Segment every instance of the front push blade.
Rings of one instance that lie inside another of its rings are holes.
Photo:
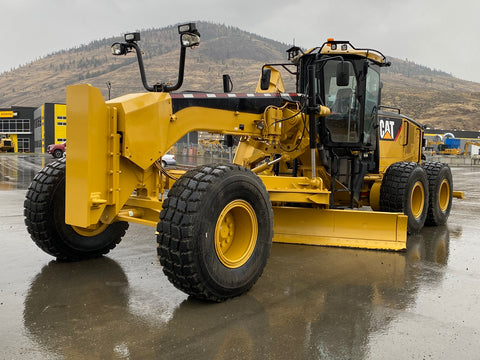
[[[399,251],[406,249],[407,231],[407,216],[401,213],[349,210],[341,210],[306,208],[274,207],[274,242],[326,246],[345,247],[369,249]]]

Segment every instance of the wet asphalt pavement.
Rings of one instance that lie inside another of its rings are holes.
[[[480,189],[480,168],[453,168],[455,190],[465,190],[467,199],[455,200],[447,227],[426,228],[418,235],[408,237],[408,252],[400,253],[275,244],[263,275],[248,294],[220,304],[203,303],[189,298],[171,285],[163,274],[156,256],[154,229],[132,224],[122,242],[107,256],[96,260],[73,263],[60,263],[41,251],[30,239],[23,222],[23,202],[25,191],[34,173],[52,159],[46,156],[0,154],[0,354],[0,358],[9,359],[480,359]]]

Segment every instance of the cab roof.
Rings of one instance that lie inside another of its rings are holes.
[[[303,55],[309,54],[342,55],[352,55],[361,57],[366,58],[370,60],[376,64],[380,66],[390,66],[391,64],[381,52],[373,49],[363,48],[356,49],[349,41],[337,41],[332,39],[328,39],[321,47],[316,47],[306,51]]]

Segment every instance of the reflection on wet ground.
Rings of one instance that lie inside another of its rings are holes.
[[[50,162],[54,161],[53,157],[49,154],[45,155],[19,154],[0,154],[0,190],[17,189],[27,189],[35,174]]]
[[[444,276],[442,268],[448,261],[448,229],[437,229],[431,241],[424,242],[421,235],[412,240],[412,250],[405,254],[281,245],[274,246],[268,268],[259,282],[249,294],[221,304],[202,303],[191,299],[182,299],[170,309],[155,292],[156,285],[139,291],[150,292],[154,300],[144,305],[134,298],[138,296],[138,285],[133,284],[126,272],[143,270],[121,266],[122,261],[106,258],[80,263],[60,263],[52,261],[45,265],[31,283],[25,299],[23,318],[27,332],[43,349],[66,358],[99,358],[224,359],[324,359],[362,359],[368,357],[370,338],[387,330],[398,314],[412,306],[422,286],[438,286]],[[417,266],[421,262],[428,266]]]
[[[40,155],[38,154],[22,154],[0,153],[0,190],[19,189],[27,189],[35,174],[49,163],[56,160],[49,154]],[[186,156],[178,155],[176,157],[178,164],[187,167],[186,168],[211,163],[229,162],[226,157],[217,157],[209,156],[203,157]]]
[[[2,237],[0,311],[5,321],[0,321],[0,333],[6,358],[53,359],[365,359],[478,359],[480,279],[478,234],[480,226],[471,216],[479,211],[477,183],[480,177],[480,170],[454,168],[455,188],[467,191],[467,200],[456,200],[448,226],[425,228],[420,234],[408,237],[407,252],[401,253],[275,244],[263,276],[248,294],[220,304],[203,303],[189,298],[171,285],[163,274],[155,254],[154,234],[151,229],[132,224],[122,243],[106,257],[86,262],[68,263],[57,262],[35,247],[23,227],[21,214],[24,190],[0,191],[2,230],[8,230],[9,237]]]

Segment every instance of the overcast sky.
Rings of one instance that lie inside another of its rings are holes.
[[[436,69],[445,71],[463,79],[480,82],[480,33],[478,26],[480,11],[480,0],[343,0],[339,1],[313,0],[242,0],[238,1],[216,0],[172,0],[0,0],[2,45],[0,52],[0,73],[9,70],[61,49],[66,49],[103,38],[120,35],[126,32],[150,28],[160,28],[182,22],[201,20],[235,26],[247,31],[290,44],[295,39],[296,45],[308,48],[320,45],[330,36],[338,40],[349,40],[357,47],[375,48],[387,55],[409,60]]]

